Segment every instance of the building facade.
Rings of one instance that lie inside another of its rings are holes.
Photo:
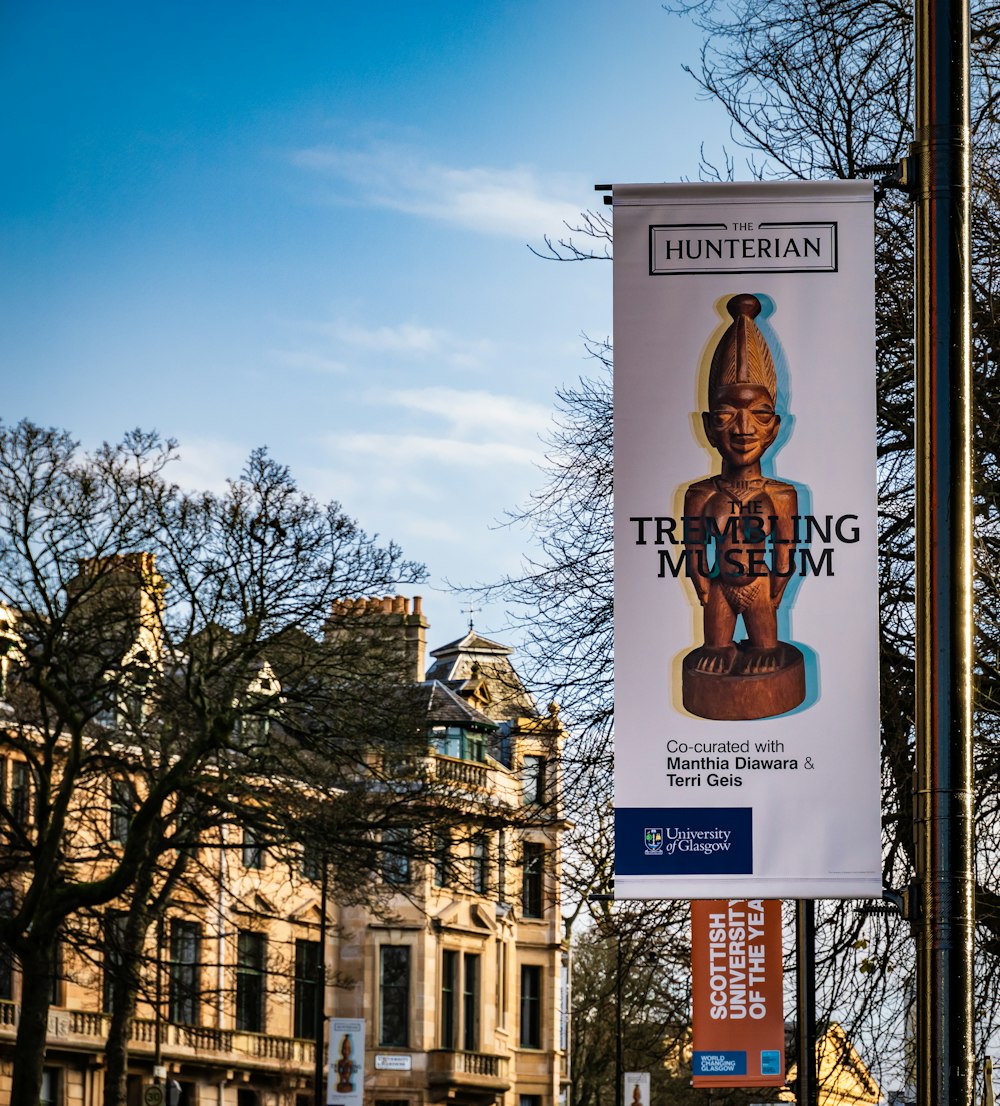
[[[343,1018],[364,1024],[364,1054],[334,1034],[332,1103],[350,1083],[366,1106],[419,1106],[446,1101],[473,1106],[557,1106],[567,1081],[568,970],[560,913],[559,755],[563,735],[556,707],[538,712],[510,662],[511,649],[472,633],[435,651],[425,673],[426,621],[419,602],[398,596],[358,602],[359,628],[400,635],[426,727],[428,764],[434,775],[448,782],[449,812],[430,849],[412,851],[387,829],[381,862],[370,878],[379,885],[378,906],[337,900],[315,855],[277,856],[234,823],[216,827],[199,844],[197,870],[177,891],[150,941],[129,1049],[128,1106],[156,1100],[158,1084],[168,1106],[314,1106],[317,1078],[326,1079],[326,1066],[316,1047]],[[43,1104],[98,1106],[102,1101],[117,931],[126,919],[113,909],[92,918],[89,939],[66,943],[52,997]],[[5,1102],[16,1057],[13,1046],[22,996],[33,984],[9,955],[0,957],[0,1103]],[[30,818],[29,778],[24,764],[9,756],[0,779],[3,803]],[[110,836],[128,833],[128,803],[120,780],[108,780],[105,814]]]

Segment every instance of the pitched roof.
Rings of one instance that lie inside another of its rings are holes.
[[[472,706],[464,699],[450,688],[438,680],[427,680],[415,686],[415,692],[420,698],[429,723],[453,725],[492,731],[497,730],[497,724]]]
[[[510,657],[514,650],[510,647],[486,638],[471,630],[465,636],[431,652],[434,660],[426,674],[426,678],[440,681],[476,706],[494,720],[506,720],[519,715],[536,715],[537,708],[512,665]]]
[[[510,655],[514,650],[510,647],[486,638],[471,630],[463,637],[431,651],[430,655],[434,657],[444,657],[466,652],[484,653],[503,656]]]

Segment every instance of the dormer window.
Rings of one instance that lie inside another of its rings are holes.
[[[466,730],[460,727],[450,727],[439,726],[431,728],[430,743],[435,753],[456,759],[483,763],[485,759],[485,740],[483,734]]]

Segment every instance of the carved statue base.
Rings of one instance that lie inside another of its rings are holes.
[[[694,649],[684,657],[682,664],[682,698],[684,707],[692,714],[708,719],[734,721],[772,717],[794,709],[804,700],[806,691],[804,657],[796,647],[780,641],[776,649],[758,650],[743,641],[725,651],[702,648]]]

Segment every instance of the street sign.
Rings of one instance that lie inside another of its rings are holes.
[[[163,1085],[153,1084],[144,1085],[143,1092],[143,1106],[165,1106],[165,1097]]]

